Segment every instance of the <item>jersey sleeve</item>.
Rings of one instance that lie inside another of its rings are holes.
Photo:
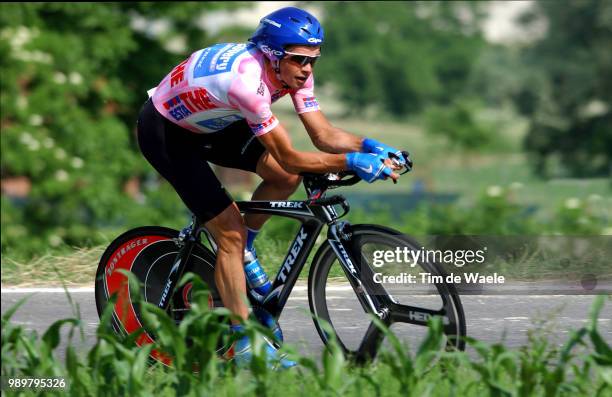
[[[274,115],[271,110],[271,95],[266,85],[259,76],[246,74],[242,74],[232,84],[228,93],[228,97],[232,106],[235,106],[242,113],[251,129],[256,136],[260,136],[272,130],[278,125],[279,121]]]
[[[299,114],[320,110],[318,102],[314,94],[314,78],[312,73],[305,83],[303,87],[296,91],[291,96],[296,112]]]

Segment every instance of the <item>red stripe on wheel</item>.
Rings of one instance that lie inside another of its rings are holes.
[[[142,325],[138,319],[131,303],[127,277],[116,270],[120,269],[131,270],[137,255],[145,248],[156,242],[170,239],[165,236],[142,236],[137,238],[132,239],[118,248],[111,256],[105,267],[105,278],[107,291],[110,298],[116,291],[118,295],[115,307],[115,312],[126,332],[130,334],[142,328]],[[147,333],[143,333],[138,339],[138,345],[154,342]]]
[[[189,309],[191,306],[189,299],[189,292],[191,291],[193,284],[193,283],[189,282],[191,283],[187,283],[183,288],[182,294],[183,302],[184,303],[186,308]]]

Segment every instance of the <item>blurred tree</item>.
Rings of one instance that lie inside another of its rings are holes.
[[[448,2],[364,2],[346,3],[326,2],[323,6],[325,34],[324,57],[318,66],[317,79],[322,82],[331,82],[336,85],[341,99],[356,113],[371,105],[394,115],[401,115],[418,112],[426,105],[434,103],[451,103],[463,90],[476,56],[485,43],[479,28],[484,3]]]
[[[529,84],[531,75],[522,60],[521,56],[520,47],[515,45],[488,44],[480,53],[473,66],[468,85],[469,87],[469,95],[480,99],[488,106],[497,108],[501,107],[514,105],[513,100],[520,92],[523,87]]]
[[[123,223],[141,224],[150,220],[175,219],[185,210],[175,194],[144,189],[144,196],[135,195],[134,176],[154,178],[155,173],[138,152],[133,131],[138,110],[146,98],[146,90],[156,85],[170,69],[193,51],[211,43],[211,39],[198,25],[202,13],[213,10],[242,7],[245,3],[198,2],[170,3],[16,3],[0,5],[0,94],[2,142],[1,153],[1,176],[3,180],[16,177],[27,178],[32,185],[26,200],[9,203],[4,193],[2,197],[2,254],[11,249],[24,249],[40,253],[45,246],[65,243],[79,245],[101,239],[96,228]],[[136,200],[150,200],[140,206]]]
[[[462,160],[465,164],[469,164],[470,155],[490,145],[494,139],[496,130],[492,124],[481,121],[477,118],[478,111],[482,108],[477,101],[462,98],[447,106],[431,106],[424,113],[425,126],[428,132],[434,135],[439,135],[444,136],[451,147],[462,154]]]
[[[539,1],[521,17],[521,23],[528,28],[544,22],[547,27],[544,35],[524,50],[524,58],[531,73],[531,78],[516,97],[518,108],[532,120],[524,145],[531,155],[536,172],[544,176],[551,175],[561,170],[567,174],[577,176],[609,175],[612,169],[612,2],[603,0],[565,1],[562,6],[555,2]],[[557,162],[557,170],[550,167]]]

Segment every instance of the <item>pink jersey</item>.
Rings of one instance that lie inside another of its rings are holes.
[[[264,55],[250,44],[225,43],[216,45],[197,51],[171,71],[156,88],[152,98],[155,107],[163,116],[182,127],[195,132],[208,133],[219,131],[235,121],[246,119],[254,134],[258,136],[267,133],[278,125],[278,121],[271,111],[271,104],[286,94],[290,94],[298,114],[320,110],[314,91],[314,81],[312,73],[300,90],[275,89],[266,76],[264,65]]]

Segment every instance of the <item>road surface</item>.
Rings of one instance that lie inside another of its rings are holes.
[[[468,335],[489,343],[504,341],[505,346],[518,347],[527,344],[529,331],[538,328],[547,334],[552,343],[559,345],[565,341],[569,333],[587,323],[589,311],[594,295],[515,295],[465,295],[461,297],[466,315]],[[14,314],[12,321],[41,334],[56,320],[74,316],[66,295],[61,289],[28,289],[14,290],[3,288],[1,296],[2,314],[25,296],[31,295],[26,303]],[[304,285],[297,285],[291,295],[280,320],[286,342],[296,344],[301,352],[318,356],[323,346],[310,317],[307,294]],[[336,326],[349,345],[359,343],[365,330],[359,319],[355,320],[356,313],[347,302],[352,301],[353,293],[345,288],[328,291],[331,304],[332,321],[338,319]],[[70,289],[72,300],[78,305],[84,325],[85,337],[83,349],[94,345],[98,317],[95,305],[93,288]],[[599,329],[605,339],[612,344],[612,311],[608,300],[599,318]],[[399,327],[394,329],[399,335],[410,335],[409,339],[419,335],[420,330]],[[63,357],[64,341],[58,350],[59,357]]]

